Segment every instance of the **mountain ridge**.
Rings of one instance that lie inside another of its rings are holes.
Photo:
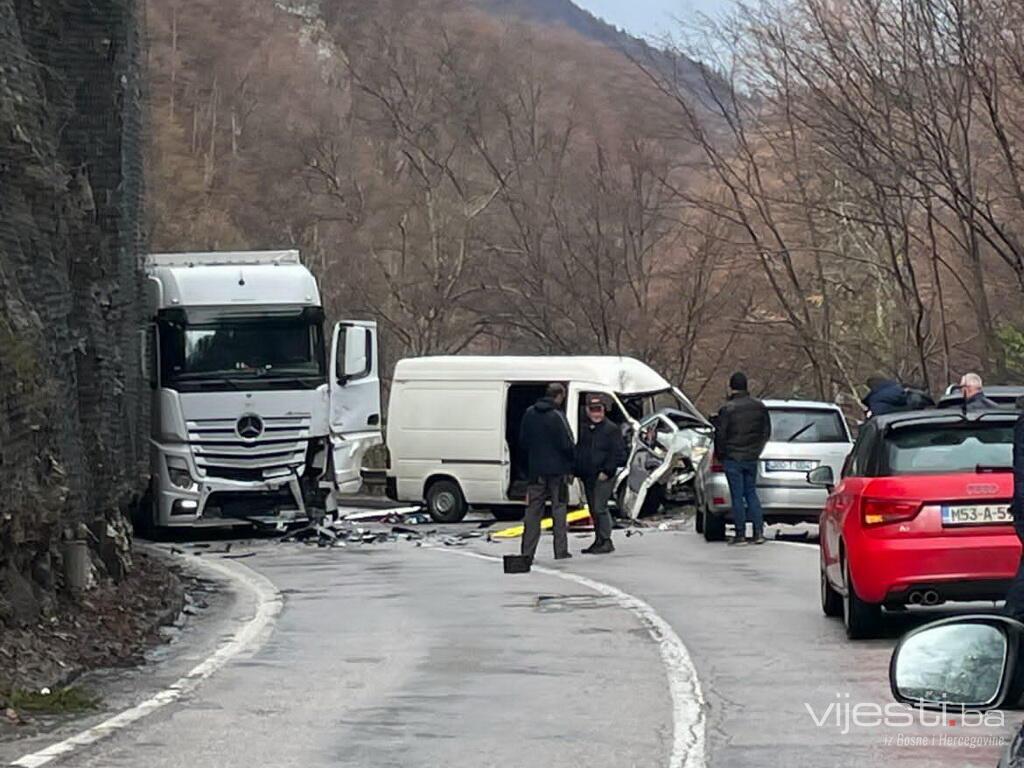
[[[541,26],[563,26],[588,40],[616,50],[628,57],[665,74],[672,74],[694,94],[705,93],[710,82],[716,89],[723,84],[701,63],[679,53],[653,46],[643,39],[615,26],[569,0],[469,0],[471,4],[495,16],[509,18]]]

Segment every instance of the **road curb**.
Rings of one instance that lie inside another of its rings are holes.
[[[10,764],[19,768],[38,768],[112,735],[185,696],[239,655],[256,651],[263,645],[273,630],[275,622],[283,607],[283,597],[270,580],[236,560],[205,558],[187,558],[187,563],[197,569],[229,580],[241,590],[250,591],[256,602],[254,614],[228,638],[221,643],[213,653],[172,684],[132,707],[110,717],[96,725],[68,738],[37,751],[23,756]]]

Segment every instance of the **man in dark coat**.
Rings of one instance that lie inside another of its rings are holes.
[[[961,377],[959,388],[964,399],[964,409],[968,411],[974,411],[991,409],[999,407],[996,403],[985,396],[984,392],[983,381],[980,375],[974,372],[965,374]]]
[[[595,526],[595,542],[583,550],[583,554],[607,554],[614,551],[612,540],[612,519],[608,507],[617,471],[626,463],[625,446],[621,432],[615,424],[606,418],[606,402],[601,394],[591,394],[586,399],[586,419],[581,421],[576,449],[576,474],[582,481],[585,491],[589,510]]]
[[[753,528],[753,544],[763,544],[763,514],[756,486],[759,459],[771,434],[770,416],[765,404],[749,395],[747,377],[742,372],[732,374],[729,384],[730,393],[728,401],[719,411],[715,435],[715,451],[722,460],[730,492],[733,519],[737,534],[728,542],[733,545],[746,545],[746,521],[751,521]]]
[[[1017,400],[1017,408],[1021,413],[1014,427],[1013,454],[1014,492],[1011,510],[1017,535],[1024,547],[1024,397]],[[1024,556],[1022,556],[1016,576],[1008,591],[1005,608],[1006,613],[1020,621],[1024,621]]]
[[[862,401],[867,411],[868,417],[872,417],[905,410],[908,405],[907,395],[904,386],[899,382],[880,375],[870,376],[867,382],[869,391]]]
[[[527,470],[527,509],[525,517],[521,553],[533,559],[541,536],[541,524],[546,502],[550,501],[552,509],[555,559],[569,559],[567,528],[568,480],[574,469],[574,447],[570,428],[562,410],[566,394],[564,385],[552,382],[547,388],[546,395],[526,411],[520,425],[520,446],[524,453]]]

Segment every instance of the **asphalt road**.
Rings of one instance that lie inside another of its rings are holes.
[[[505,576],[497,563],[403,542],[330,549],[266,541],[250,545],[256,555],[241,562],[270,580],[285,597],[272,635],[254,655],[232,661],[191,693],[101,741],[52,764],[88,767],[380,766],[477,768],[483,766],[668,766],[676,723],[664,658],[641,620],[615,600],[551,574]],[[738,549],[708,544],[690,531],[647,531],[643,536],[619,537],[616,555],[559,562],[557,569],[601,581],[647,602],[675,631],[689,650],[706,702],[706,759],[710,766],[995,766],[1000,747],[951,745],[951,737],[989,742],[1008,736],[1022,717],[1007,712],[1005,726],[851,724],[845,714],[859,704],[888,704],[887,663],[896,637],[920,618],[895,618],[888,639],[851,644],[837,621],[821,616],[817,593],[817,551],[815,546],[777,543]],[[252,612],[251,598],[241,594],[205,622],[156,668],[111,681],[110,709],[164,686],[182,668],[194,663]],[[29,743],[0,745],[0,761],[6,762],[74,730],[68,724]],[[461,550],[499,555],[518,546],[475,541]],[[541,555],[550,558],[550,538],[544,538]],[[572,538],[575,551],[586,540]]]

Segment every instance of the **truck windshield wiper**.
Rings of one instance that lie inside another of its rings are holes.
[[[198,386],[209,384],[215,384],[226,385],[234,389],[238,390],[242,389],[241,385],[236,381],[230,378],[221,375],[211,376],[204,374],[184,374],[175,378],[175,383],[190,384],[194,384]]]
[[[312,376],[307,377],[293,376],[267,376],[260,379],[270,385],[284,384],[303,389],[310,389],[314,388],[323,382],[318,377]]]
[[[810,422],[789,437],[787,438],[786,442],[792,442],[798,437],[806,432],[812,427],[814,426],[814,422]]]

